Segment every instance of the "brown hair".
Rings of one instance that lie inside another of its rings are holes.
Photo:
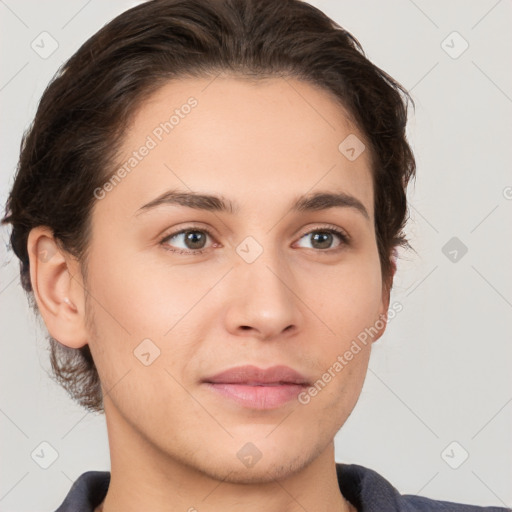
[[[226,73],[256,80],[269,77],[294,77],[320,87],[337,99],[353,117],[367,144],[372,157],[375,198],[375,229],[384,286],[391,288],[394,265],[390,258],[395,246],[408,246],[403,230],[407,214],[406,187],[415,170],[415,160],[405,136],[409,96],[402,86],[368,60],[357,40],[318,9],[300,0],[152,0],[126,11],[107,24],[80,47],[58,72],[43,94],[33,123],[23,136],[17,172],[2,223],[12,223],[11,246],[20,261],[20,278],[33,309],[37,310],[30,279],[27,239],[31,229],[39,225],[49,226],[62,247],[79,260],[85,278],[91,212],[95,199],[93,191],[102,186],[112,173],[125,130],[137,107],[168,80],[186,77],[206,77]],[[103,411],[103,399],[97,371],[88,345],[76,350],[66,347],[49,336],[53,376],[79,404],[92,411]]]

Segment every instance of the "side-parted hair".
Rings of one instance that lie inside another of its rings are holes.
[[[397,247],[409,245],[403,232],[407,219],[406,188],[415,171],[415,159],[406,138],[407,108],[411,98],[400,84],[366,58],[360,44],[354,37],[312,5],[300,0],[151,0],[122,13],[91,37],[58,71],[42,96],[34,121],[23,136],[15,180],[7,202],[2,224],[12,223],[11,246],[20,261],[20,278],[32,308],[38,313],[30,278],[27,237],[33,227],[49,226],[61,247],[79,260],[83,277],[87,279],[87,254],[91,232],[91,211],[97,198],[93,192],[104,184],[115,171],[116,158],[131,120],[142,102],[171,79],[215,77],[220,74],[254,80],[279,77],[295,78],[317,86],[330,93],[349,114],[362,134],[371,156],[374,193],[375,229],[384,287],[391,290],[394,268],[393,253]],[[80,405],[91,411],[103,412],[103,399],[99,377],[88,344],[79,349],[67,348],[49,335],[52,375]]]

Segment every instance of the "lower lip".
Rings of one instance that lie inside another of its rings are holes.
[[[307,387],[306,385],[292,384],[258,386],[254,385],[215,383],[205,383],[209,388],[247,408],[258,409],[274,409],[279,407],[292,400],[296,399],[299,393]]]

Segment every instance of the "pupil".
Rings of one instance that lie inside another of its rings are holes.
[[[197,231],[189,231],[187,235],[186,236],[187,243],[188,245],[192,245],[191,249],[198,249],[202,248],[201,243],[201,237],[205,238],[204,237],[202,233]],[[200,246],[196,246],[196,245],[198,242]],[[204,244],[204,240],[202,241]]]
[[[322,233],[317,233],[313,235],[314,240],[315,242],[319,241],[321,245],[323,241],[324,242],[328,242],[325,247],[323,246],[319,248],[329,248],[329,247],[331,240],[332,235],[331,233],[321,232]]]

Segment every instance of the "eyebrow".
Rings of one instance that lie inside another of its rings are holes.
[[[186,192],[175,190],[169,190],[141,207],[135,214],[136,216],[162,205],[176,205],[201,210],[233,214],[237,214],[240,210],[239,205],[221,195],[216,195],[204,194],[190,191]],[[317,192],[310,194],[302,195],[294,200],[291,206],[292,210],[298,212],[320,211],[336,207],[347,208],[351,208],[362,214],[367,220],[371,220],[367,210],[360,200],[349,194],[342,192],[335,193],[331,192]]]

